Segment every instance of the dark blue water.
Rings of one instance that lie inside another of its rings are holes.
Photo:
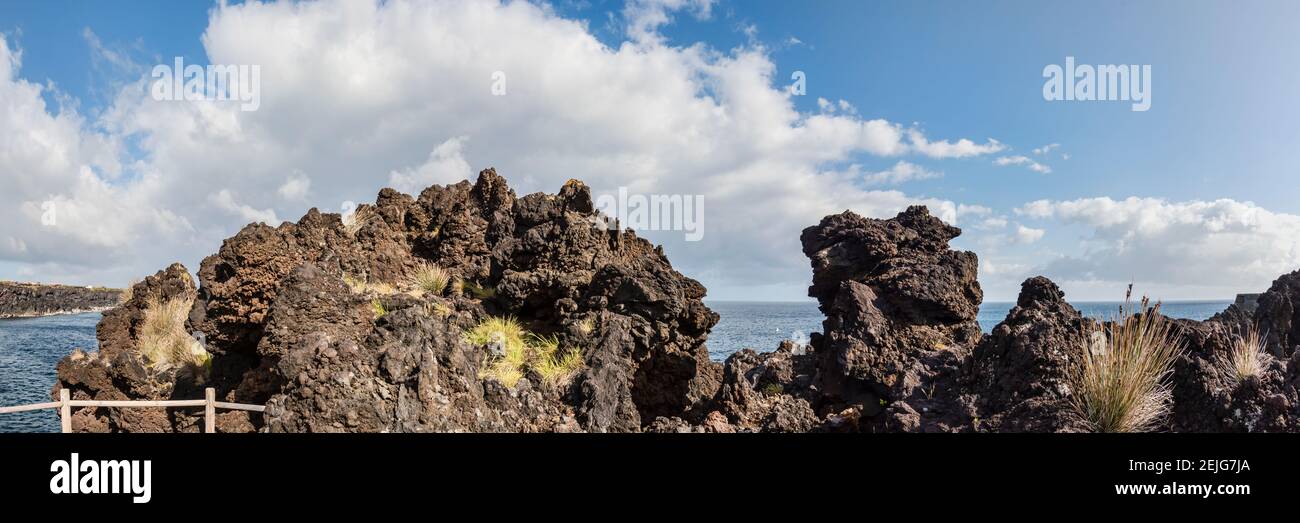
[[[50,392],[55,382],[55,366],[60,359],[76,348],[91,350],[96,349],[95,327],[101,317],[100,312],[25,319],[0,319],[0,407],[51,401]],[[59,422],[54,409],[10,414],[0,414],[0,432],[59,432]]]
[[[811,332],[819,332],[824,318],[814,301],[802,302],[755,302],[709,301],[706,305],[721,316],[719,322],[709,334],[707,344],[711,359],[721,361],[743,348],[751,348],[760,352],[774,351],[782,340],[790,339],[806,343]]]
[[[1227,308],[1231,301],[1173,301],[1161,303],[1161,312],[1169,317],[1198,320],[1205,320]],[[1011,302],[985,302],[980,308],[977,319],[982,331],[987,333],[1004,319],[1015,304]],[[1119,312],[1122,302],[1071,302],[1072,306],[1085,316],[1101,320],[1113,319]]]
[[[710,301],[706,304],[722,317],[708,337],[709,355],[717,362],[744,348],[751,348],[760,352],[774,351],[782,340],[789,339],[805,342],[810,333],[819,332],[824,318],[814,302],[744,302]],[[1170,317],[1204,320],[1225,309],[1232,302],[1226,301],[1176,301],[1163,303],[1162,312]],[[1004,319],[1014,305],[1014,302],[988,302],[981,306],[977,319],[981,329],[986,333]],[[1071,304],[1086,316],[1102,319],[1107,319],[1115,315],[1121,306],[1121,302],[1078,302]]]

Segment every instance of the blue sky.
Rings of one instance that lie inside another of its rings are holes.
[[[820,114],[819,99],[852,104],[855,122],[882,119],[902,129],[917,129],[933,140],[998,141],[1005,150],[957,158],[888,154],[856,149],[807,165],[823,173],[859,167],[857,172],[882,172],[903,161],[939,176],[874,187],[855,181],[861,191],[896,191],[910,198],[986,208],[985,215],[955,218],[968,232],[955,243],[982,256],[982,280],[990,299],[1012,300],[1020,279],[1042,271],[1060,282],[1073,297],[1095,300],[1119,293],[1126,278],[1167,299],[1230,298],[1230,290],[1257,291],[1281,271],[1300,267],[1292,226],[1300,210],[1297,195],[1300,112],[1294,89],[1300,82],[1300,37],[1294,36],[1300,5],[1294,2],[982,2],[798,2],[646,0],[558,2],[527,19],[542,25],[574,20],[606,47],[605,57],[626,46],[661,47],[684,57],[693,45],[711,50],[713,61],[755,53],[773,66],[768,85],[779,90],[796,70],[807,74],[807,95],[787,97],[789,105],[803,115]],[[121,140],[115,152],[127,175],[105,183],[123,190],[152,167],[167,145],[149,145],[159,126],[119,115],[136,109],[120,100],[122,90],[153,65],[181,56],[189,63],[207,64],[214,54],[248,57],[238,20],[213,18],[217,12],[249,13],[282,23],[309,10],[153,0],[122,4],[103,2],[7,2],[0,5],[0,31],[21,63],[16,76],[40,89],[48,114],[57,117],[59,104],[71,99],[83,132]],[[371,175],[358,157],[352,175],[375,180],[329,181],[341,176],[279,158],[266,162],[307,173],[320,200],[367,199],[393,171],[418,167],[436,144],[463,135],[463,160],[474,169],[502,163],[487,150],[486,123],[394,137],[394,142],[420,144],[401,154],[375,152]],[[1147,64],[1152,68],[1152,105],[1147,112],[1132,112],[1124,102],[1049,102],[1042,99],[1043,66],[1062,63],[1068,55],[1081,64]],[[806,276],[789,257],[769,263],[782,269],[734,277],[710,262],[717,252],[653,233],[681,269],[705,282],[714,297],[741,299],[802,299]],[[0,277],[24,279],[116,280],[160,266],[164,254],[115,257],[120,270],[86,270],[84,261],[58,255],[54,247],[40,256],[31,248],[0,252]],[[234,233],[242,223],[238,216],[214,223],[189,220],[198,232],[192,244],[178,246],[183,262],[196,269],[199,253],[213,251],[216,239]],[[232,207],[271,210],[281,219],[294,219],[308,204],[260,199],[265,188],[232,180],[225,188],[245,200]],[[627,32],[635,3],[664,11],[672,21],[652,27],[663,40],[648,45]],[[527,190],[553,190],[548,170],[535,175],[502,172]],[[243,133],[268,119],[286,119],[273,102],[258,115],[240,115]],[[1175,271],[1143,266],[1203,255],[1205,267]],[[996,165],[996,158],[1022,156],[1051,168],[1046,175],[1018,165]],[[536,114],[555,103],[539,100],[529,109],[498,109],[505,120]],[[971,220],[992,217],[1008,224],[975,231]],[[284,43],[250,29],[246,37],[271,47]],[[862,214],[888,215],[887,205],[862,204]],[[1151,220],[1187,221],[1186,229],[1154,227]],[[1111,205],[1129,198],[1122,217],[1110,219]],[[0,164],[7,178],[30,176],[16,167]],[[1229,237],[1221,232],[1223,222],[1247,224]],[[21,243],[36,244],[21,231],[2,231]],[[415,47],[409,53],[435,55],[446,50]],[[1012,241],[1017,227],[1040,232]],[[1099,270],[1109,260],[1134,267]],[[276,89],[274,71],[268,71],[267,90]],[[1025,206],[1047,199],[1036,214]],[[667,176],[657,189],[676,189]],[[1033,149],[1059,143],[1043,155]],[[170,169],[161,176],[185,176]]]

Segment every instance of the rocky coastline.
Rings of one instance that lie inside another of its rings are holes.
[[[989,334],[981,334],[975,318],[982,299],[975,253],[951,250],[947,244],[962,232],[915,206],[884,221],[841,212],[805,229],[800,239],[813,273],[809,292],[827,318],[806,347],[785,341],[773,352],[740,351],[721,363],[710,361],[704,344],[718,317],[702,302],[706,289],[674,268],[660,249],[631,232],[602,229],[587,186],[572,179],[555,194],[516,195],[492,168],[472,182],[430,187],[413,197],[387,188],[350,218],[311,210],[296,223],[248,225],[199,265],[197,284],[182,265],[173,265],[136,284],[128,301],[106,312],[97,330],[99,351],[73,354],[59,362],[54,395],[66,387],[76,399],[193,399],[210,385],[224,401],[267,405],[266,413],[222,412],[216,423],[220,432],[1082,432],[1091,430],[1072,410],[1069,377],[1092,326],[1046,277],[1025,280],[1015,307]],[[1300,271],[1282,276],[1247,309],[1236,304],[1207,321],[1174,320],[1174,331],[1186,348],[1172,366],[1170,411],[1156,430],[1178,432],[1300,431],[1300,307]],[[161,366],[143,356],[152,306],[170,299],[190,304],[183,328],[202,346],[202,365]],[[185,410],[85,408],[74,414],[73,429],[84,432],[197,432],[202,422]],[[467,335],[494,318],[516,322],[540,354],[563,347],[581,355],[577,367],[558,374],[540,355],[514,367],[508,378],[495,371],[510,354],[510,340],[498,337],[480,346]],[[1268,356],[1257,377],[1229,381],[1216,365],[1245,324],[1267,333]],[[450,277],[448,285],[425,288],[411,284],[431,264]]]
[[[105,311],[117,305],[121,299],[122,290],[106,288],[20,282],[0,281],[0,319],[28,318],[55,315]]]

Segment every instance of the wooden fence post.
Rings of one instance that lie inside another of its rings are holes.
[[[71,407],[70,403],[71,397],[69,389],[65,388],[60,388],[60,406],[61,428],[61,433],[72,433]]]
[[[215,389],[209,386],[205,391],[205,433],[215,433]]]

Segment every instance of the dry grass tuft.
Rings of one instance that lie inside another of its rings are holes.
[[[435,315],[441,318],[445,318],[453,314],[454,310],[447,304],[440,302],[429,304],[427,302],[424,306],[425,315]]]
[[[584,335],[589,335],[594,329],[594,321],[590,318],[585,318],[577,323],[577,328],[580,333]]]
[[[211,364],[211,357],[200,342],[189,335],[184,326],[193,303],[193,299],[175,298],[164,300],[157,296],[150,296],[146,301],[146,306],[137,339],[137,348],[151,368],[162,369],[187,366],[202,372],[198,375],[206,376]]]
[[[138,279],[132,279],[126,287],[121,291],[118,304],[121,305],[130,301],[134,295],[134,286],[141,281]]]
[[[355,238],[358,232],[366,226],[374,221],[378,216],[373,207],[366,205],[359,206],[353,213],[343,215],[342,219],[345,232],[350,236]]]
[[[1248,327],[1244,333],[1236,334],[1233,345],[1226,355],[1221,355],[1215,363],[1226,380],[1235,388],[1247,380],[1261,375],[1267,363],[1269,356],[1265,350],[1266,346],[1266,337],[1262,335],[1256,327]]]
[[[369,282],[357,277],[349,275],[344,275],[343,279],[346,284],[354,294],[387,296],[399,293],[397,288],[392,284],[381,282]]]
[[[1171,322],[1159,314],[1160,303],[1150,306],[1145,296],[1137,308],[1132,307],[1131,288],[1118,318],[1093,333],[1089,343],[1083,347],[1081,362],[1071,371],[1070,379],[1073,390],[1071,401],[1076,412],[1098,432],[1142,432],[1154,429],[1168,413],[1172,399],[1169,377],[1174,363],[1183,350],[1181,342],[1173,335]]]
[[[417,291],[434,295],[441,295],[448,286],[452,279],[451,273],[437,265],[424,262],[419,265],[411,279],[411,284]]]

